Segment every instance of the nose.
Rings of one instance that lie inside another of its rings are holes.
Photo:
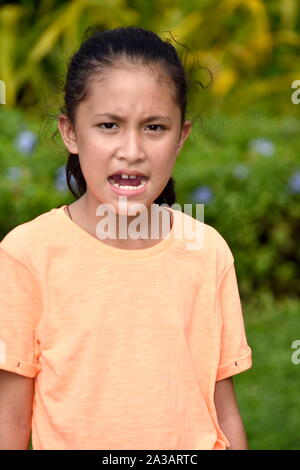
[[[117,154],[119,158],[126,158],[127,161],[133,162],[137,160],[143,160],[145,157],[142,144],[142,139],[137,130],[128,130],[124,132],[124,133],[121,139],[121,143]]]

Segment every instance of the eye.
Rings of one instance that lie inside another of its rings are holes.
[[[115,124],[116,123],[111,122],[107,122],[105,123],[101,123],[97,126],[103,129],[109,130],[114,129],[111,127],[100,127],[103,126],[111,126]],[[157,130],[164,130],[165,128],[165,126],[156,124],[152,124],[147,126],[148,127],[152,126],[150,127],[154,128],[152,127],[159,128],[157,127],[161,128]],[[155,129],[149,129],[152,131],[157,132]]]
[[[112,122],[108,122],[106,123],[102,123],[98,125],[101,129],[101,126],[106,125],[111,125],[116,124]],[[110,127],[108,128],[104,128],[107,129],[113,129]]]
[[[151,126],[154,127],[152,126],[156,127],[160,127],[161,129],[159,130],[164,130],[165,128],[165,126],[160,125],[156,124],[152,124],[147,127]]]

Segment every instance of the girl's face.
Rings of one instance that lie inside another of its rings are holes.
[[[95,208],[102,203],[112,204],[116,213],[120,213],[119,206],[119,195],[115,191],[108,179],[112,174],[121,171],[126,174],[126,170],[141,172],[148,178],[144,190],[138,194],[126,194],[128,209],[131,204],[142,203],[148,208],[164,189],[171,175],[178,154],[191,129],[191,122],[186,120],[182,130],[180,126],[180,111],[172,99],[169,81],[163,80],[161,84],[152,70],[144,67],[139,67],[134,70],[117,69],[111,68],[99,81],[93,80],[90,85],[88,98],[79,104],[76,111],[75,130],[70,124],[67,118],[62,114],[59,119],[59,128],[66,146],[71,153],[78,154],[82,172],[87,184],[87,198],[93,202]]]

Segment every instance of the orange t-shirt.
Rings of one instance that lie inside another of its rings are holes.
[[[32,422],[32,445],[34,450],[76,450],[99,449],[110,450],[225,449],[230,444],[219,426],[214,401],[215,382],[242,372],[252,366],[251,350],[247,343],[232,253],[223,237],[212,227],[179,210],[171,209],[174,222],[169,236],[150,248],[135,250],[126,250],[113,247],[94,237],[70,219],[64,210],[65,204],[16,227],[5,236],[0,245],[0,368],[35,379]],[[196,249],[187,249],[186,226],[201,229],[203,244]]]

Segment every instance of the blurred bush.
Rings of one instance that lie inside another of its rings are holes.
[[[266,118],[258,111],[257,113],[238,115],[233,117],[207,116],[202,123],[197,122],[195,129],[186,143],[184,151],[178,159],[174,174],[178,199],[182,206],[187,203],[204,204],[204,221],[218,229],[227,241],[235,257],[239,282],[242,294],[249,297],[259,290],[266,292],[270,290],[277,296],[300,295],[300,248],[298,243],[300,230],[300,163],[298,151],[300,145],[299,126],[299,119],[287,116]],[[197,217],[195,205],[192,216]]]
[[[72,201],[73,197],[68,196],[68,190],[61,180],[61,167],[66,164],[59,147],[52,144],[51,135],[54,130],[54,124],[51,120],[31,119],[20,110],[0,107],[0,126],[1,130],[0,141],[0,172],[1,176],[0,183],[0,235],[1,239],[9,230],[22,223],[58,205],[64,204],[67,200]]]
[[[96,25],[103,29],[120,27],[134,24],[155,31],[164,39],[171,40],[177,49],[192,80],[199,81],[205,86],[210,83],[210,75],[204,67],[208,67],[214,78],[210,94],[201,94],[201,85],[194,87],[191,100],[196,108],[203,104],[213,110],[219,109],[226,114],[240,112],[259,100],[264,101],[269,111],[290,112],[290,101],[291,83],[299,77],[298,57],[300,40],[299,28],[300,24],[299,3],[295,0],[282,1],[244,0],[208,0],[201,2],[194,0],[181,1],[129,0],[74,0],[70,1],[54,0],[24,0],[21,5],[8,3],[0,6],[0,79],[7,84],[7,106],[12,107],[18,105],[27,110],[32,110],[47,106],[47,96],[52,97],[58,90],[65,73],[67,60],[80,45],[82,34],[88,26]]]

